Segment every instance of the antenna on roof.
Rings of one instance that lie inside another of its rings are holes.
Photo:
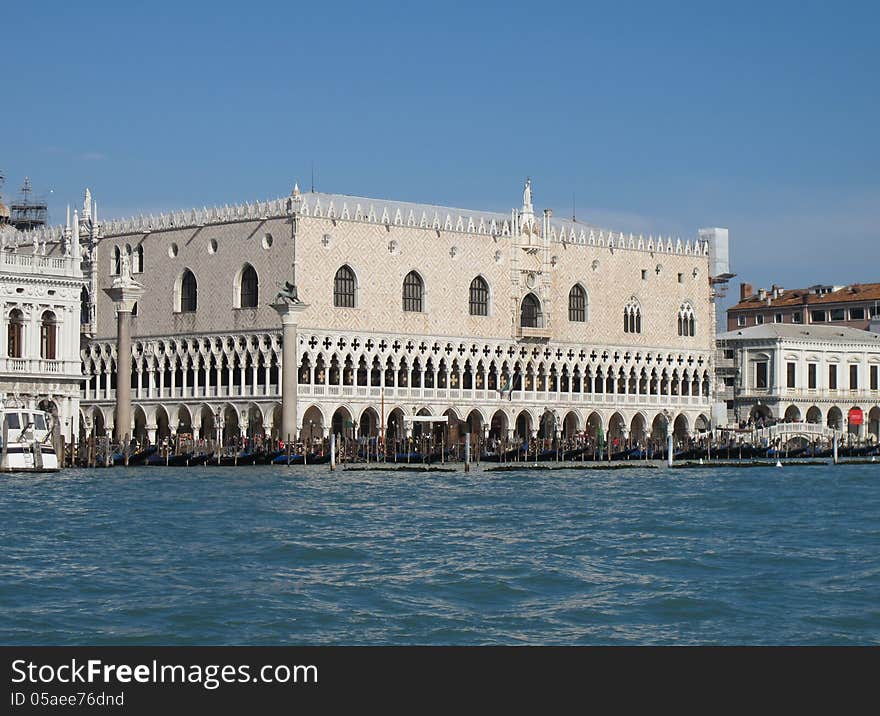
[[[576,223],[576,211],[575,206],[576,208],[575,199],[575,194],[573,191],[572,200],[572,221]]]
[[[312,162],[311,167],[311,193],[315,192],[314,171],[314,162]]]

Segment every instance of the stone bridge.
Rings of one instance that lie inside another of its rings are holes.
[[[803,422],[782,422],[771,426],[757,429],[756,433],[759,440],[767,440],[770,444],[778,438],[786,440],[796,437],[802,437],[811,442],[819,440],[832,441],[835,434],[842,443],[845,436],[843,432],[819,423]]]

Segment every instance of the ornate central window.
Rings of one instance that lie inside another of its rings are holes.
[[[523,299],[521,306],[520,326],[524,327],[535,328],[542,327],[543,319],[539,300],[533,293],[529,293]]]

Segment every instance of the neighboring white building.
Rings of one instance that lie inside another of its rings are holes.
[[[727,402],[729,424],[774,420],[817,423],[864,438],[871,434],[877,440],[880,421],[880,334],[846,327],[774,323],[729,331],[718,335],[717,378],[720,384],[719,398]]]
[[[8,215],[0,203],[0,299],[2,303],[3,334],[6,341],[0,357],[0,397],[4,406],[46,410],[56,417],[54,429],[69,441],[77,433],[82,379],[80,349],[80,314],[83,279],[78,241],[72,241],[71,221],[54,241],[34,232],[22,233],[7,223]]]

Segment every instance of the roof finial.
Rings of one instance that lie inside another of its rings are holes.
[[[298,183],[295,182],[295,183],[291,196],[297,197],[300,196],[300,190],[298,186]]]
[[[523,205],[520,213],[519,222],[521,228],[527,232],[531,232],[535,224],[534,211],[532,202],[531,183],[530,176],[526,181],[523,193]]]

